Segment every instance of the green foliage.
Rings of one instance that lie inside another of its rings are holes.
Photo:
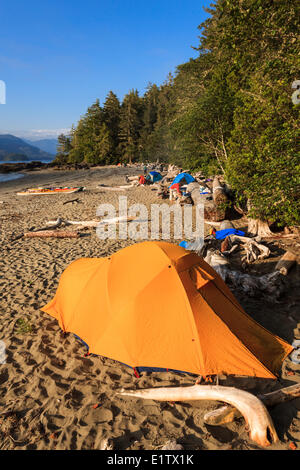
[[[32,333],[33,329],[33,328],[29,320],[25,318],[19,318],[16,323],[16,333],[19,334],[27,334]]]

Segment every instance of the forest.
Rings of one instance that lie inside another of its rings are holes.
[[[102,165],[151,161],[173,163],[189,171],[200,170],[206,175],[222,174],[235,193],[235,197],[241,206],[248,207],[251,217],[284,225],[300,225],[300,201],[299,114],[300,93],[297,89],[300,77],[299,56],[299,30],[300,4],[292,0],[216,0],[207,11],[209,18],[199,26],[199,44],[195,46],[197,57],[177,66],[175,73],[168,76],[162,85],[149,83],[143,96],[135,89],[130,90],[121,101],[111,90],[102,104],[99,100],[89,106],[86,112],[72,128],[69,135],[60,135],[55,164],[78,163],[82,162]]]

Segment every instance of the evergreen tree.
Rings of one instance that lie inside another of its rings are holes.
[[[72,148],[70,135],[69,137],[61,133],[58,137],[57,153],[54,162],[56,164],[64,164],[68,162],[68,160],[69,154]]]
[[[140,150],[139,141],[140,132],[142,125],[142,102],[138,94],[137,90],[131,90],[124,98],[121,108],[121,113],[119,137],[120,143],[119,147],[124,160],[126,162],[130,163],[138,158]]]
[[[104,120],[108,130],[109,134],[109,139],[111,143],[110,150],[110,163],[117,163],[118,158],[118,154],[117,154],[120,141],[119,140],[120,126],[121,110],[121,106],[119,100],[116,95],[111,90],[106,98],[103,106],[103,110]]]

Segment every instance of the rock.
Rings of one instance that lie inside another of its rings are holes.
[[[183,450],[184,448],[180,443],[179,445],[175,439],[173,439],[168,441],[167,442],[161,449],[162,450]]]
[[[102,439],[100,443],[99,450],[113,450],[113,446],[111,442],[110,443],[110,439]]]

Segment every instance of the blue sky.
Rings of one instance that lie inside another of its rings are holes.
[[[169,73],[175,71],[176,66],[198,55],[191,47],[199,44],[199,34],[198,25],[208,17],[203,8],[210,6],[211,0],[85,0],[27,0],[0,0],[0,79],[6,83],[6,105],[0,104],[0,133],[9,132],[16,134],[48,136],[61,129],[67,129],[84,114],[88,106],[98,98],[102,104],[110,90],[114,91],[121,100],[130,89],[136,88],[142,96],[149,81],[161,85]]]

